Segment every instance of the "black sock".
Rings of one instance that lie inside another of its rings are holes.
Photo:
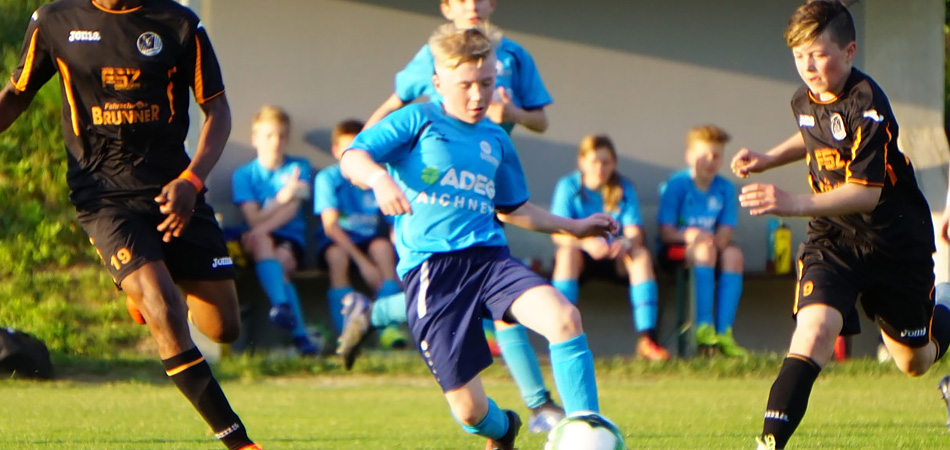
[[[931,335],[933,340],[937,346],[937,353],[935,358],[935,362],[941,359],[950,345],[950,308],[942,304],[937,303],[934,308],[931,329]]]
[[[773,384],[769,395],[763,428],[763,436],[773,435],[777,449],[783,449],[805,414],[809,397],[814,383],[821,369],[819,365],[809,358],[801,355],[789,354],[785,359],[776,380]]]
[[[196,347],[182,353],[161,361],[171,379],[209,425],[217,438],[230,450],[236,450],[253,443],[248,437],[240,418],[232,410],[226,397],[212,374],[210,367]]]

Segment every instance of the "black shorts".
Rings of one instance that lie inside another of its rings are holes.
[[[329,265],[326,259],[326,255],[327,251],[331,246],[336,245],[332,240],[330,243],[319,248],[317,254],[317,268],[324,270],[329,270]],[[368,254],[370,245],[374,241],[379,238],[387,238],[384,236],[376,236],[361,242],[354,242],[354,244],[363,254]],[[350,258],[350,269],[356,269],[355,262]]]
[[[808,240],[800,246],[798,259],[799,273],[793,315],[806,305],[823,304],[836,308],[844,317],[843,335],[860,333],[859,315],[856,307],[859,299],[866,314],[877,322],[881,328],[889,337],[910,347],[919,348],[930,342],[930,324],[933,312],[934,265],[930,248],[906,248],[900,260],[885,256],[863,244],[846,242],[836,239],[819,238]]]
[[[218,280],[235,278],[235,273],[222,232],[209,205],[199,202],[196,206],[190,222],[180,237],[174,238],[168,243],[161,241],[164,233],[157,231],[157,226],[167,217],[158,212],[157,208],[135,209],[111,206],[94,211],[79,211],[79,221],[111,274],[116,285],[120,285],[124,278],[147,263],[157,261],[164,261],[175,281],[188,280]]]
[[[303,259],[304,255],[303,246],[296,240],[276,234],[270,233],[275,248],[282,247],[291,251],[298,265]]]
[[[612,282],[625,285],[629,283],[629,278],[623,270],[623,265],[616,259],[610,258],[598,260],[593,259],[590,255],[582,250],[582,269],[579,278],[578,283],[583,284],[593,278],[601,279]]]

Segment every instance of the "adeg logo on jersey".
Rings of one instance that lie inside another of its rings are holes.
[[[146,56],[154,56],[161,52],[163,45],[160,36],[154,32],[148,31],[141,34],[138,38],[136,44],[140,53]]]

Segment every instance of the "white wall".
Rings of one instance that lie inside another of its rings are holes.
[[[727,147],[728,158],[743,145],[761,151],[797,131],[788,103],[799,82],[781,33],[799,0],[760,0],[648,2],[601,0],[501,0],[493,21],[533,54],[555,103],[547,109],[551,127],[543,136],[517,129],[513,136],[524,163],[535,203],[547,205],[556,179],[573,168],[577,143],[585,133],[604,131],[613,137],[621,153],[620,170],[636,182],[649,233],[654,236],[658,183],[684,164],[682,136],[690,126],[710,122],[726,128],[735,138]],[[286,0],[267,2],[248,0],[190,0],[209,31],[223,69],[234,119],[231,143],[209,182],[212,203],[231,221],[237,213],[230,205],[230,171],[253,157],[248,130],[252,115],[265,102],[286,107],[295,121],[290,152],[308,156],[318,168],[333,162],[327,153],[305,142],[305,135],[325,149],[331,127],[345,117],[366,118],[392,91],[392,79],[441,21],[436,0]],[[942,0],[864,0],[853,8],[859,30],[859,66],[869,71],[890,94],[904,133],[918,137],[917,153],[943,145],[929,154],[924,168],[946,165],[946,140],[933,137],[942,122]],[[742,215],[736,237],[745,250],[748,269],[762,270],[765,258],[765,219]],[[543,236],[511,229],[514,254],[550,259],[550,242]],[[803,162],[762,177],[792,192],[808,192]],[[796,241],[803,236],[803,220],[793,220]]]

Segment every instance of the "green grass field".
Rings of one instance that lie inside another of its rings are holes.
[[[223,367],[224,388],[254,438],[268,449],[482,449],[483,440],[463,433],[453,421],[433,379],[417,375],[334,374],[287,377],[231,377]],[[169,381],[157,379],[84,380],[82,375],[52,382],[0,381],[0,449],[220,449],[202,422]],[[752,375],[733,375],[719,363],[713,363],[706,374],[700,365],[641,366],[632,364],[624,370],[609,364],[599,377],[602,411],[623,429],[629,449],[754,449],[753,437],[761,427],[761,416],[776,364],[748,372]],[[946,413],[935,386],[948,367],[942,365],[923,377],[912,380],[892,368],[882,369],[867,360],[827,369],[817,383],[806,417],[789,448],[854,449],[925,449],[950,448],[950,436],[945,425]],[[504,407],[515,407],[525,419],[527,414],[503,367],[495,366],[486,373],[486,390]],[[517,442],[521,450],[543,448],[544,436],[523,434]]]

